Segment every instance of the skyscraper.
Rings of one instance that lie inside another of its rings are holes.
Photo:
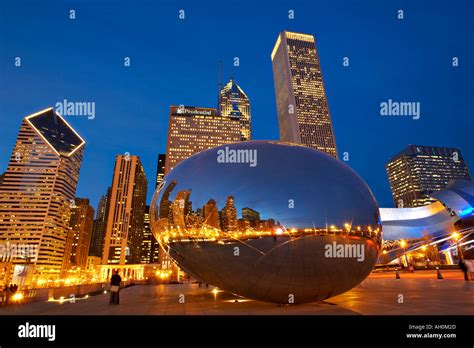
[[[61,274],[71,211],[73,204],[85,145],[84,141],[62,116],[56,113],[51,107],[24,118],[20,129],[0,191],[0,241],[18,245],[25,244],[38,248],[38,254],[35,262],[33,263],[36,275],[52,276]],[[25,259],[17,258],[12,262],[24,264]]]
[[[273,70],[280,136],[281,141],[304,145],[326,153],[337,158],[337,152],[333,128],[329,111],[325,89],[323,81],[320,63],[313,35],[284,31],[279,34],[271,55]]]
[[[165,168],[166,158],[166,154],[159,154],[158,157],[157,168],[156,181],[155,190],[162,181],[165,174]]]
[[[472,180],[467,167],[459,148],[434,147],[430,146],[409,145],[398,154],[390,159],[386,166],[387,173],[395,205],[398,207],[415,207],[429,204],[436,200],[430,197],[431,193],[445,188],[449,181],[453,179],[461,179]]]
[[[234,204],[234,197],[232,196],[228,196],[224,207],[221,212],[221,222],[222,230],[225,231],[233,231],[237,230],[238,224],[237,216],[237,212],[236,208]]]
[[[242,219],[250,222],[250,224],[252,227],[256,227],[259,225],[260,221],[260,213],[248,207],[244,207],[243,209],[242,207]]]
[[[142,242],[141,251],[141,263],[147,264],[150,263],[159,263],[159,246],[157,241],[154,237],[151,230],[150,225],[150,219],[149,206],[146,206],[144,217],[144,222]]]
[[[146,203],[147,179],[142,165],[139,156],[121,155],[117,155],[115,165],[110,197],[110,206],[107,220],[105,240],[102,259],[102,264],[136,264],[140,263],[141,247]]]
[[[213,228],[220,229],[219,213],[218,208],[214,199],[210,199],[203,207],[202,211],[203,211],[204,224]]]
[[[194,154],[213,147],[225,144],[241,141],[241,125],[238,117],[219,116],[216,109],[210,108],[175,106],[171,106],[170,110],[167,147],[165,173],[167,173],[171,170],[179,163]]]
[[[241,126],[241,140],[244,141],[251,140],[251,121],[250,102],[248,97],[238,84],[232,78],[223,88],[220,92],[219,101],[219,115],[224,116],[222,117],[238,118]]]
[[[65,249],[64,266],[65,270],[74,266],[78,268],[85,269],[87,265],[87,259],[91,243],[94,218],[94,209],[89,204],[89,199],[81,198],[75,198],[75,203],[73,207],[70,222],[70,229]]]
[[[90,249],[89,256],[96,256],[102,258],[103,254],[103,250],[106,228],[107,221],[110,204],[111,188],[109,187],[106,194],[102,195],[99,201],[96,215],[96,219],[94,221],[93,232]]]

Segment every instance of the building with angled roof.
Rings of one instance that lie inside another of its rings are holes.
[[[35,275],[54,276],[61,273],[71,211],[74,204],[75,193],[85,146],[85,142],[63,117],[57,113],[51,107],[24,118],[0,189],[0,243],[6,243],[10,245],[27,245],[37,250],[37,255],[13,255],[11,261],[18,266],[27,264],[35,271]]]
[[[241,133],[242,141],[252,140],[251,125],[251,121],[250,102],[248,97],[239,85],[235,81],[232,77],[228,83],[221,89],[219,96],[219,115],[226,117],[237,118],[239,119],[241,126]]]

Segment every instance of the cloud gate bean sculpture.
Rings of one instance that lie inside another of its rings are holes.
[[[323,300],[349,290],[365,279],[374,267],[381,249],[382,234],[378,206],[367,184],[346,164],[326,154],[304,146],[270,141],[250,141],[216,147],[199,153],[182,162],[167,174],[153,197],[151,211],[151,226],[154,235],[182,270],[199,280],[235,294],[252,299],[277,303],[301,303]]]

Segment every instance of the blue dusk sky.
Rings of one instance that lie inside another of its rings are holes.
[[[434,1],[391,0],[257,1],[34,1],[2,0],[0,7],[0,172],[5,171],[23,117],[64,100],[95,102],[95,119],[84,116],[65,117],[87,142],[76,196],[90,198],[94,207],[111,182],[116,154],[128,152],[141,157],[149,182],[148,202],[153,192],[158,154],[166,150],[169,105],[215,107],[217,102],[218,62],[222,60],[224,84],[232,74],[251,100],[253,138],[278,140],[279,134],[270,54],[279,32],[287,30],[313,34],[316,39],[339,155],[349,152],[349,165],[365,179],[381,206],[394,206],[384,166],[390,158],[409,144],[459,147],[472,173],[474,166],[473,130],[474,126],[473,70],[474,54],[474,2],[470,0]],[[390,100],[404,102],[420,102],[421,118],[380,116],[380,103]],[[124,57],[130,57],[131,67],[124,67]],[[294,19],[288,19],[288,10],[294,10]],[[349,66],[343,66],[343,57],[349,57]],[[234,67],[234,56],[239,58],[240,66]],[[453,56],[458,58],[459,66],[453,67]],[[75,11],[75,19],[69,19],[70,9]],[[21,58],[21,66],[15,66],[16,57]],[[401,8],[404,19],[396,18]],[[184,20],[179,18],[181,8],[185,16]]]

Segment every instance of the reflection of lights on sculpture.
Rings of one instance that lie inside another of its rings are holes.
[[[458,240],[460,238],[460,234],[458,232],[454,232],[452,233],[452,237],[454,240]]]
[[[405,248],[406,244],[405,240],[401,240],[400,242],[400,246],[403,248]]]
[[[348,290],[363,280],[373,268],[380,252],[382,236],[377,203],[364,181],[348,166],[328,155],[303,146],[265,141],[250,141],[225,146],[238,151],[257,151],[258,164],[252,167],[245,163],[221,163],[216,160],[219,147],[198,153],[179,164],[163,178],[163,184],[154,194],[150,209],[151,228],[155,237],[184,271],[200,281],[241,296],[271,302],[288,303],[288,293],[294,294],[294,303],[321,300]],[[363,247],[364,253],[363,262],[353,258],[330,258],[325,255],[325,246],[335,244]]]

